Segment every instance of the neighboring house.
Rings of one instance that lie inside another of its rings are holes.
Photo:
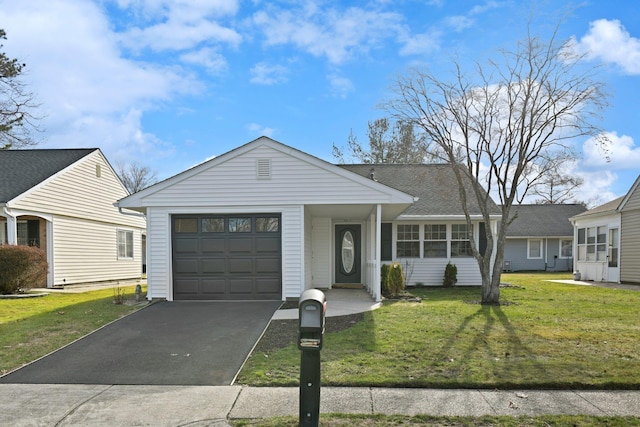
[[[574,263],[575,272],[580,274],[580,280],[634,283],[640,283],[640,175],[626,195],[571,218],[574,228],[575,250],[577,257]]]
[[[522,204],[513,206],[511,210],[511,218],[516,217],[508,228],[505,244],[503,270],[508,271],[573,271],[573,223],[568,219],[587,210],[583,204]]]
[[[334,284],[351,283],[364,285],[375,298],[380,299],[380,267],[382,262],[396,260],[412,266],[410,284],[441,285],[446,264],[450,260],[458,266],[458,285],[481,285],[478,263],[470,255],[469,235],[482,247],[483,226],[477,205],[469,204],[474,226],[471,234],[467,228],[452,169],[446,165],[361,165],[337,166],[265,137],[251,142],[118,201],[119,206],[145,212],[148,220],[148,298],[184,299],[278,299],[297,298],[303,290],[310,288],[331,288]],[[492,221],[499,219],[499,209],[491,201]]]
[[[17,244],[37,246],[46,252],[49,268],[47,287],[79,283],[127,279],[141,277],[143,260],[143,241],[147,222],[139,212],[119,210],[113,203],[129,194],[104,156],[99,149],[35,149],[31,150],[0,150],[0,244]]]

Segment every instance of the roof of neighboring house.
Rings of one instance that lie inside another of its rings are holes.
[[[575,215],[576,219],[596,214],[600,214],[613,213],[617,210],[620,204],[626,196],[622,196],[611,201],[601,205],[595,207],[585,212]]]
[[[451,165],[445,164],[348,164],[339,166],[350,171],[369,178],[372,172],[375,180],[383,184],[419,198],[416,202],[404,211],[401,215],[426,215],[430,216],[463,215],[462,203],[459,194],[455,175]],[[472,182],[468,181],[465,186],[467,190],[467,201],[469,213],[474,216],[481,213],[472,190]],[[500,215],[501,211],[493,200],[489,198],[489,212],[493,215]]]
[[[0,203],[6,203],[79,160],[97,149],[41,149],[19,150],[0,150]]]
[[[569,219],[574,216],[586,211],[586,207],[582,204],[522,204],[520,205],[513,205],[510,214],[511,219],[516,216],[514,221],[510,224],[507,233],[507,237],[548,237],[573,236],[573,226]]]

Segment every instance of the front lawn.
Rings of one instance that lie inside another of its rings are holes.
[[[365,314],[364,319],[347,330],[326,334],[322,355],[322,384],[337,386],[440,387],[447,388],[578,388],[615,389],[638,388],[640,384],[640,325],[638,319],[640,292],[553,283],[544,280],[571,278],[566,274],[503,274],[503,281],[512,285],[501,289],[502,306],[482,306],[477,303],[480,298],[480,288],[424,288],[411,291],[423,299],[422,303],[387,302],[378,310]],[[297,337],[291,336],[291,343],[284,348],[252,354],[238,378],[238,383],[259,386],[298,386],[300,352],[293,343]]]
[[[0,375],[4,374],[51,352],[101,327],[110,322],[142,307],[142,305],[114,304],[114,289],[105,289],[77,294],[53,293],[43,297],[16,299],[0,299]],[[134,299],[135,286],[119,288],[126,292],[125,297],[130,300]],[[142,299],[147,291],[143,287]]]

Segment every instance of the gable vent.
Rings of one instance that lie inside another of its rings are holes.
[[[271,179],[271,159],[258,159],[256,165],[256,173],[257,179]]]

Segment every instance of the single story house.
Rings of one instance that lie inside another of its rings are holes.
[[[626,195],[570,218],[574,226],[574,238],[575,244],[574,251],[577,255],[574,264],[575,273],[581,280],[614,282],[621,283],[640,283],[640,175]]]
[[[469,250],[471,237],[482,247],[484,225],[477,206],[469,202],[474,228],[468,231],[452,169],[447,165],[335,165],[266,137],[262,137],[120,200],[118,206],[145,212],[148,223],[148,297],[171,300],[194,299],[294,299],[307,288],[330,288],[335,284],[349,283],[362,284],[376,300],[380,299],[380,267],[382,262],[399,261],[411,265],[410,284],[441,285],[446,263],[451,260],[458,266],[458,285],[481,285],[479,269]],[[499,208],[492,202],[492,222],[499,219]]]
[[[508,271],[573,271],[573,224],[568,219],[587,210],[583,204],[521,204],[512,206],[511,213],[511,218],[515,217],[507,229],[505,244],[503,270]]]
[[[62,286],[68,284],[140,278],[142,274],[146,225],[145,217],[138,212],[122,210],[114,205],[115,201],[129,194],[101,151],[94,149],[52,149],[0,150],[0,244],[16,244],[38,246],[46,252],[49,269],[47,280],[47,287]]]

